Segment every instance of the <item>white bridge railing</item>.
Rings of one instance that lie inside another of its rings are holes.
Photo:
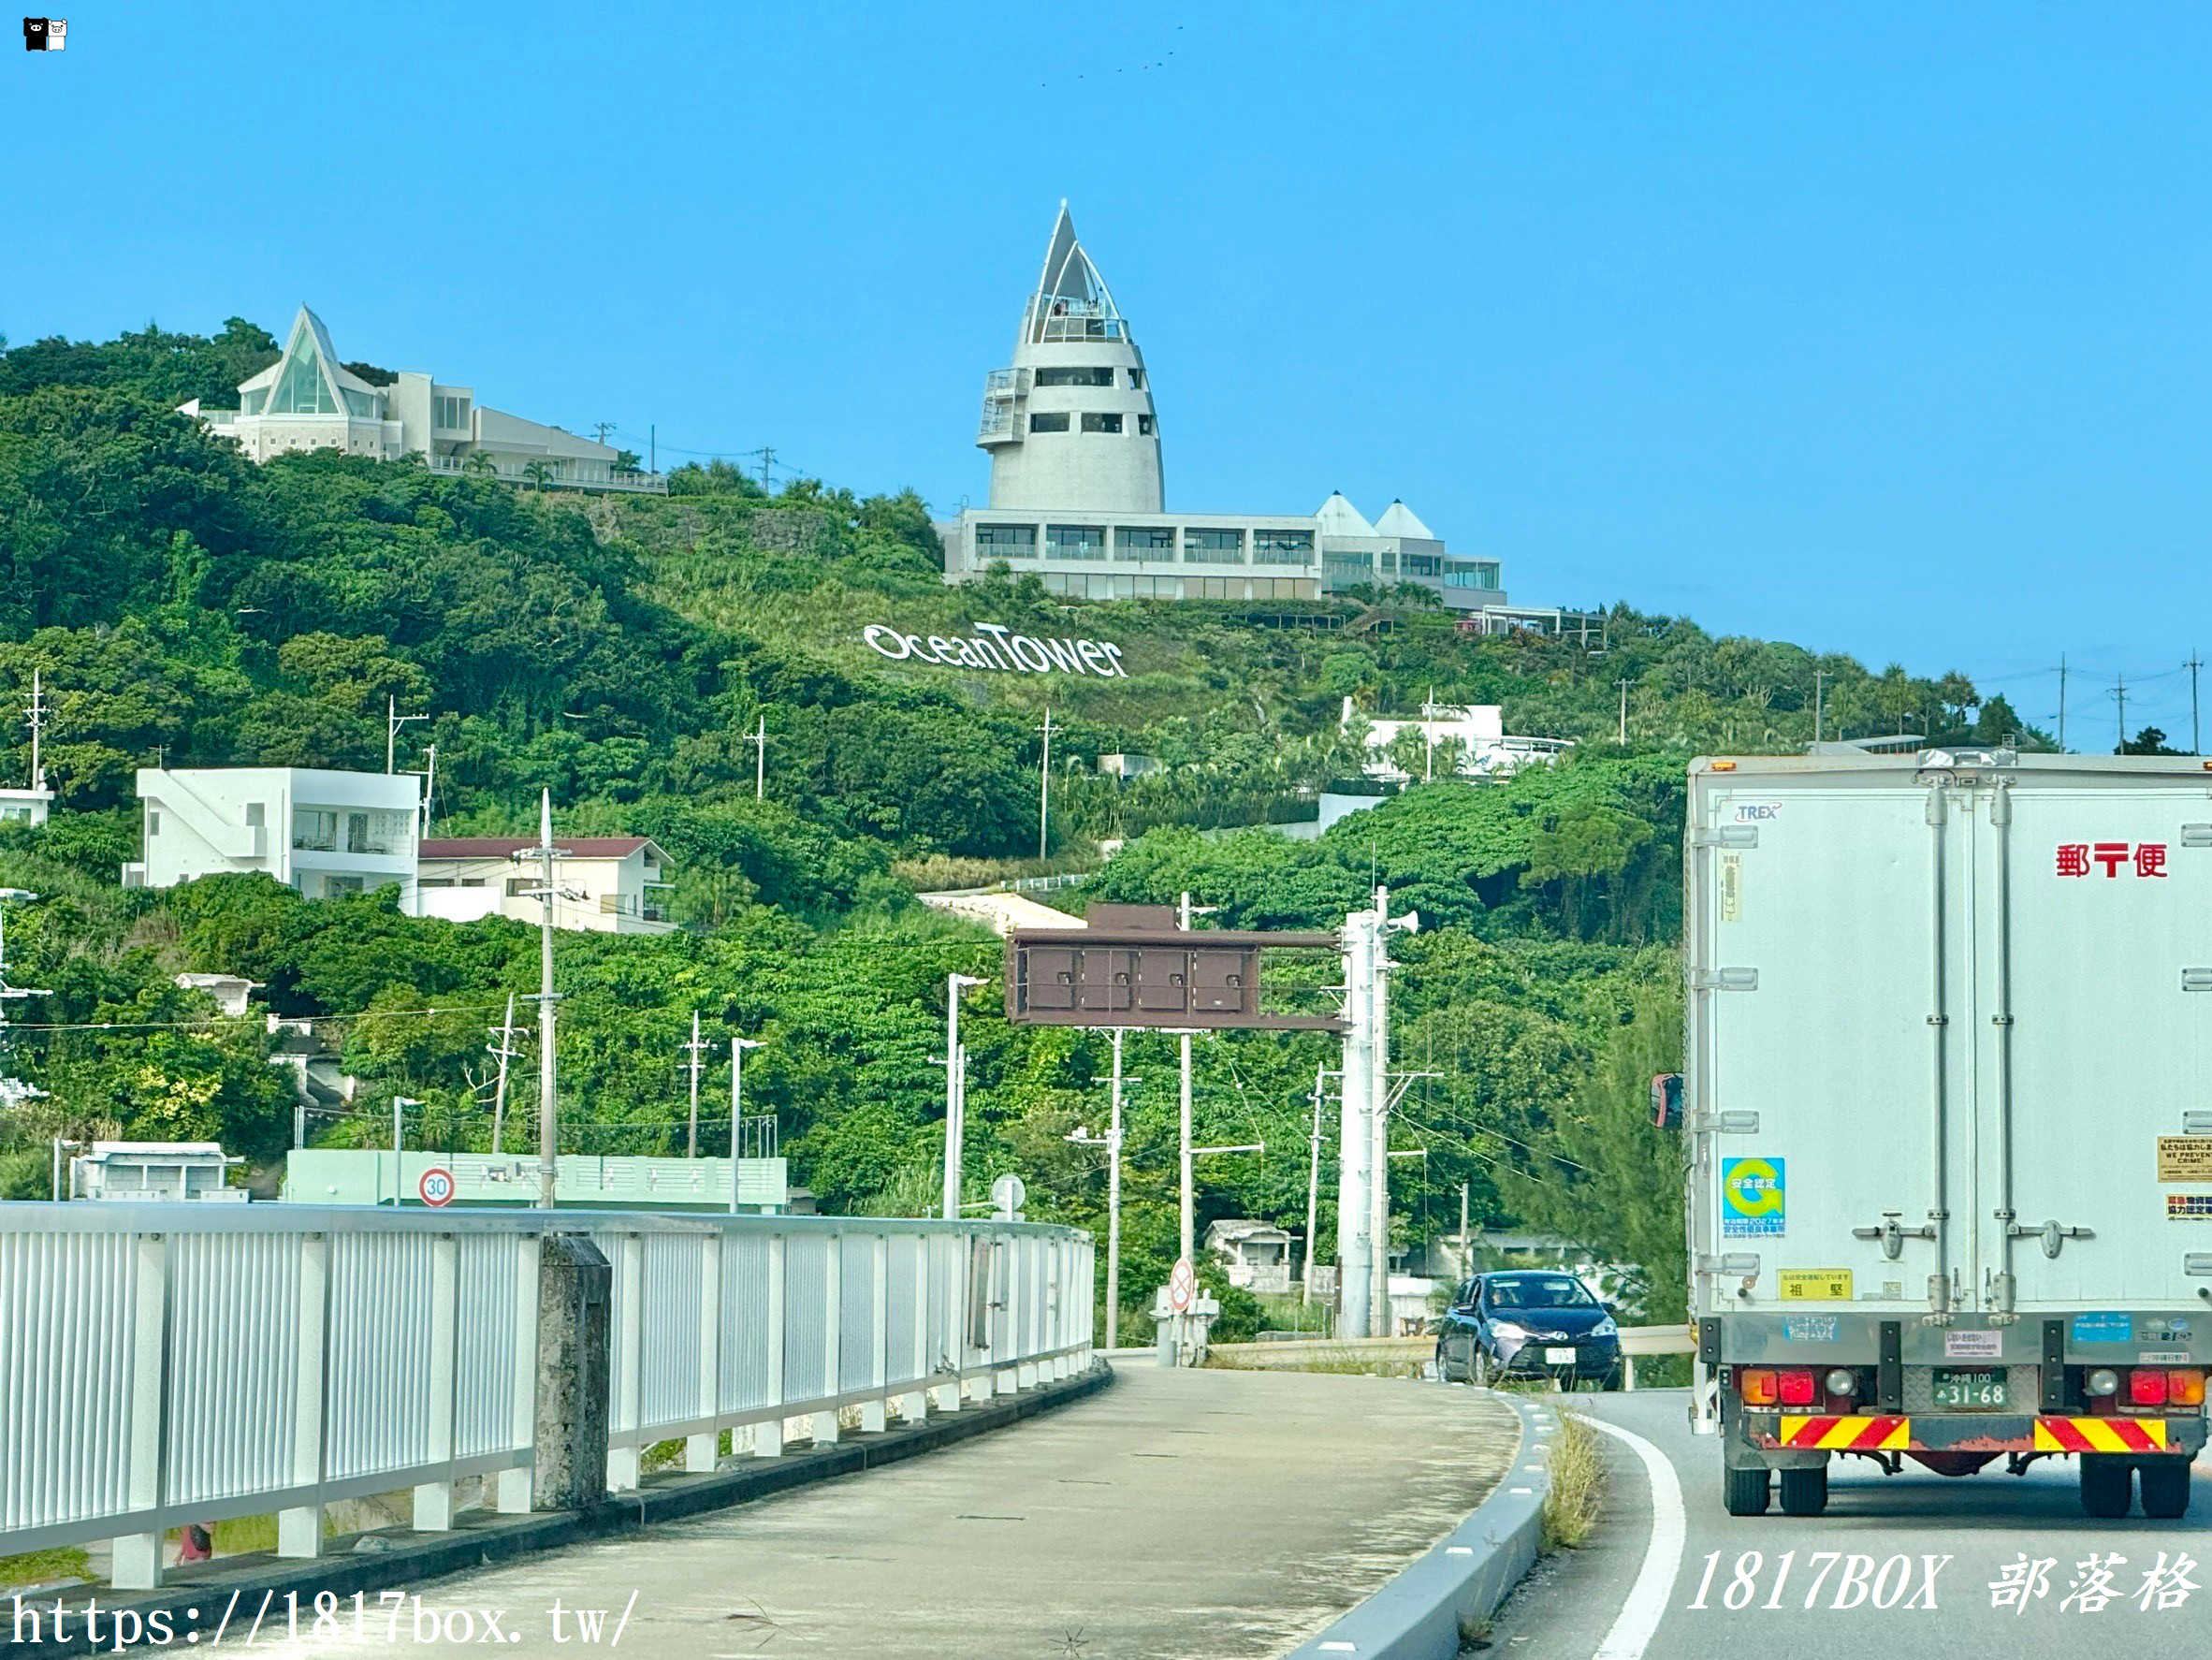
[[[140,1589],[159,1582],[164,1530],[187,1523],[276,1512],[280,1555],[317,1555],[326,1504],[412,1488],[416,1530],[451,1526],[456,1481],[480,1477],[499,1510],[528,1511],[542,1389],[538,1338],[541,1235],[586,1233],[609,1261],[607,1489],[635,1487],[648,1447],[682,1437],[687,1469],[714,1469],[722,1431],[758,1456],[780,1454],[788,1433],[835,1442],[846,1413],[866,1432],[1070,1374],[1090,1364],[1092,1244],[1085,1233],[1051,1226],[812,1217],[395,1211],[310,1207],[0,1203],[0,1556],[112,1538],[115,1584]]]

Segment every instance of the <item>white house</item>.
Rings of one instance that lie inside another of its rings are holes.
[[[1291,1287],[1290,1260],[1291,1234],[1280,1228],[1257,1219],[1235,1218],[1216,1220],[1209,1225],[1203,1245],[1208,1253],[1225,1265],[1230,1284],[1258,1292],[1287,1292]]]
[[[1361,717],[1348,695],[1343,701],[1340,727],[1348,732],[1364,722],[1365,775],[1390,783],[1403,783],[1449,772],[1455,754],[1459,777],[1503,777],[1535,761],[1548,761],[1572,747],[1572,739],[1508,735],[1504,732],[1501,706],[1455,706],[1426,702],[1419,718]],[[1411,732],[1422,744],[1421,761],[1410,772],[1389,753],[1400,735]]]
[[[0,824],[16,823],[36,826],[47,823],[53,795],[50,789],[0,787]]]
[[[508,481],[551,488],[665,493],[665,478],[656,473],[619,468],[617,448],[478,404],[472,387],[442,383],[427,371],[400,371],[386,384],[376,384],[342,366],[322,319],[302,304],[279,361],[240,385],[237,410],[203,409],[196,399],[180,408],[237,443],[256,462],[288,451],[325,449],[392,461],[415,453],[434,472],[488,473]]]
[[[138,769],[136,785],[142,808],[144,857],[123,866],[123,885],[163,888],[213,873],[262,871],[313,899],[412,882],[415,876],[421,779],[415,775],[275,767]]]
[[[628,934],[670,932],[676,926],[663,916],[662,897],[669,884],[667,854],[648,837],[556,837],[565,855],[554,861],[554,923],[563,928]],[[539,845],[532,837],[429,838],[420,845],[418,879],[419,913],[462,923],[496,913],[534,925],[541,919],[542,866],[533,858],[516,859]]]

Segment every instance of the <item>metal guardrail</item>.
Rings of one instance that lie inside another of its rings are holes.
[[[1334,1339],[1296,1335],[1279,1336],[1265,1342],[1210,1346],[1210,1354],[1219,1362],[1254,1369],[1294,1370],[1349,1361],[1383,1365],[1413,1365],[1429,1360],[1438,1341],[1433,1333],[1414,1336]],[[1696,1344],[1687,1324],[1621,1328],[1620,1334],[1624,1389],[1635,1390],[1637,1358],[1695,1353]]]
[[[140,1589],[159,1582],[163,1531],[185,1523],[277,1512],[280,1555],[317,1555],[326,1504],[412,1487],[418,1532],[450,1527],[456,1481],[479,1476],[501,1511],[529,1510],[538,1402],[539,1238],[549,1230],[588,1234],[611,1263],[607,1489],[635,1487],[648,1447],[682,1436],[688,1469],[713,1469],[721,1431],[750,1427],[756,1455],[780,1453],[788,1420],[806,1419],[817,1445],[838,1438],[840,1412],[856,1411],[862,1430],[1068,1375],[1089,1363],[1093,1251],[1088,1235],[1058,1227],[858,1218],[571,1214],[431,1212],[313,1207],[0,1203],[0,1556],[112,1538],[116,1585]]]

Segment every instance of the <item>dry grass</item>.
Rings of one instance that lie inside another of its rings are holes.
[[[1581,1418],[1562,1411],[1557,1434],[1551,1441],[1549,1484],[1542,1511],[1542,1550],[1576,1549],[1586,1542],[1595,1524],[1603,1493],[1605,1475],[1596,1434]]]

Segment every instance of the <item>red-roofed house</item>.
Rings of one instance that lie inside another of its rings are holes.
[[[667,855],[650,837],[555,837],[555,846],[566,855],[556,859],[554,921],[560,927],[621,933],[664,933],[674,929],[662,910],[669,874]],[[495,913],[531,925],[540,921],[541,866],[535,858],[515,858],[538,845],[532,837],[427,838],[420,843],[418,881],[422,914],[462,923]]]

